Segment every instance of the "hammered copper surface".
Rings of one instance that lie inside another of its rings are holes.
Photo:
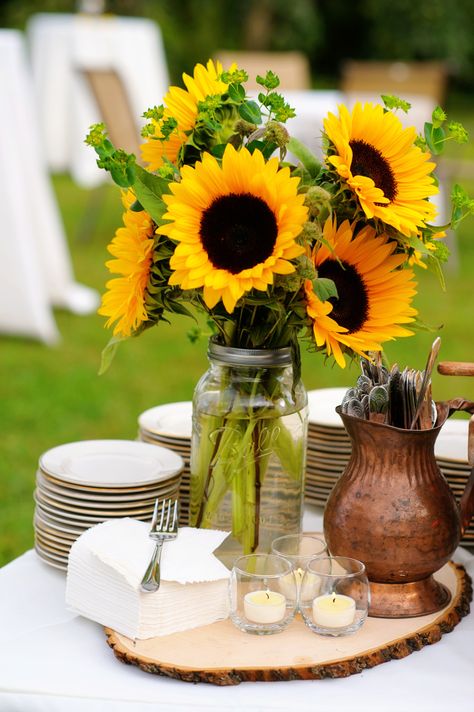
[[[347,467],[335,486],[327,502],[324,517],[324,531],[330,554],[352,557],[364,562],[371,584],[397,584],[393,587],[371,585],[373,615],[392,617],[418,615],[442,608],[446,603],[446,595],[430,577],[448,561],[459,543],[461,532],[460,514],[450,487],[437,466],[434,454],[434,445],[441,428],[452,409],[452,402],[438,404],[438,426],[428,430],[407,430],[357,418],[339,412],[352,441],[352,455]],[[469,521],[474,504],[470,496],[463,503],[463,521]],[[419,581],[420,585],[404,589],[400,584],[412,584]],[[466,489],[472,489],[473,474]]]

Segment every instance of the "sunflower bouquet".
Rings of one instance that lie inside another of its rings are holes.
[[[413,128],[404,128],[396,112],[410,107],[396,97],[383,97],[383,104],[357,104],[351,113],[344,105],[324,120],[322,162],[288,132],[284,123],[296,114],[278,91],[279,79],[271,70],[256,79],[262,89],[254,99],[246,91],[247,72],[234,66],[226,70],[212,62],[196,66],[192,76],[183,74],[184,88],[171,86],[162,104],[146,111],[141,161],[112,145],[102,124],[93,126],[86,141],[97,150],[99,164],[123,190],[124,220],[108,248],[114,258],[106,263],[114,277],[109,281],[99,311],[113,328],[113,337],[104,351],[103,368],[107,367],[119,342],[177,314],[204,314],[219,345],[243,349],[291,348],[297,381],[300,339],[345,367],[347,357],[382,351],[384,341],[412,335],[418,315],[412,304],[416,291],[414,267],[429,267],[438,272],[449,253],[442,240],[447,228],[456,226],[474,207],[465,192],[457,185],[452,193],[453,211],[449,225],[433,226],[436,210],[430,199],[438,190],[431,154],[439,154],[447,139],[468,140],[464,129],[436,109],[421,138]],[[228,464],[213,497],[207,495],[206,483],[219,451],[196,465],[201,517],[203,497],[209,517],[236,481],[233,529],[238,537],[245,531],[250,551],[258,545],[257,501],[266,469],[246,471],[248,457],[239,457],[239,442],[263,437],[256,407],[250,409],[241,428],[227,428],[228,412],[217,429],[229,436],[221,439],[233,456],[219,458]],[[274,443],[282,463],[296,462],[296,444],[280,424],[266,424],[266,437]],[[270,377],[267,389],[275,387]]]

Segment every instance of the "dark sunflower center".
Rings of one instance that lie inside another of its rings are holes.
[[[252,267],[266,260],[272,253],[277,238],[278,230],[275,215],[264,200],[249,193],[230,194],[217,198],[203,213],[200,226],[200,235],[202,244],[215,268],[224,269],[235,274]]]
[[[345,262],[340,263],[332,259],[328,259],[318,267],[318,276],[328,278],[334,281],[338,292],[338,298],[330,298],[329,300],[333,305],[333,309],[329,316],[335,320],[339,325],[347,328],[349,333],[353,333],[359,330],[364,324],[368,315],[368,297],[365,285],[361,276],[352,265]]]
[[[388,200],[393,201],[397,194],[397,189],[396,182],[391,167],[380,151],[371,145],[361,140],[354,140],[349,143],[353,153],[351,168],[352,175],[360,175],[371,178],[377,187],[381,189]]]

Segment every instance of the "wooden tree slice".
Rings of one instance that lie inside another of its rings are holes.
[[[257,636],[241,632],[229,620],[171,635],[134,641],[110,629],[105,629],[108,644],[112,647],[117,658],[125,663],[136,665],[145,671],[190,682],[205,682],[221,685],[234,685],[244,681],[268,681],[346,677],[390,660],[402,658],[425,646],[439,641],[442,635],[452,630],[468,612],[472,594],[471,580],[462,566],[450,562],[436,574],[436,578],[452,592],[452,600],[442,611],[430,615],[413,618],[394,619],[368,618],[362,628],[353,635],[335,638],[317,635],[309,630],[298,616],[283,633],[267,636]]]

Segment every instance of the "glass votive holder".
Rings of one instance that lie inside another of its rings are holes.
[[[301,583],[308,564],[313,558],[327,555],[327,547],[325,542],[321,537],[305,534],[293,534],[279,537],[273,540],[271,547],[272,553],[282,556],[292,563],[296,580],[298,597],[300,593]],[[288,598],[293,588],[292,576],[288,581],[289,585],[287,595]],[[282,592],[285,592],[286,577],[281,580]]]
[[[339,556],[313,558],[308,564],[302,582],[300,594],[299,607],[306,625],[315,632],[322,635],[339,636],[353,633],[362,626],[367,617],[370,600],[370,590],[364,564],[355,559]]]
[[[285,629],[294,617],[296,604],[296,581],[294,576],[291,562],[280,556],[271,554],[251,554],[237,559],[234,563],[229,583],[230,617],[235,626],[244,632],[262,635],[278,633]],[[285,594],[280,583],[285,579]]]

